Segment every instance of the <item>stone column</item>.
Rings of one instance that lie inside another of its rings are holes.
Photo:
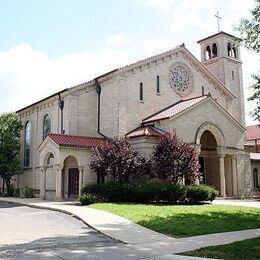
[[[57,165],[55,166],[56,170],[56,195],[55,200],[57,201],[61,201],[63,200],[62,191],[62,173],[63,165]]]
[[[83,182],[84,168],[86,167],[82,166],[77,167],[79,168],[79,197],[80,197],[82,186],[83,188]]]
[[[198,158],[201,152],[201,144],[196,144],[195,147],[196,151],[198,155]],[[200,181],[198,177],[196,177],[194,181],[195,186],[196,185],[200,185]]]
[[[237,196],[239,194],[237,193],[238,191],[237,183],[238,185],[237,181],[238,177],[237,179],[237,163],[236,159],[237,157],[236,155],[232,155],[231,159],[232,163],[232,180],[233,192],[233,196]]]
[[[45,198],[46,200],[46,172],[47,168],[45,167],[41,167],[40,170],[41,168],[41,173],[40,188],[40,198],[44,200]]]
[[[220,177],[220,181],[221,191],[221,195],[222,197],[226,197],[226,189],[225,172],[225,166],[224,162],[225,154],[219,154],[219,161]]]

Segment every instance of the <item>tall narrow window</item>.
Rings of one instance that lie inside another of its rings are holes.
[[[30,166],[30,155],[31,139],[31,123],[28,121],[25,126],[24,144],[24,166]]]
[[[160,94],[160,78],[157,74],[156,79],[156,93],[159,94]]]
[[[228,43],[227,48],[228,56],[231,57],[232,57],[231,47],[231,43]]]
[[[144,83],[140,82],[140,88],[139,86],[140,90],[139,88],[140,94],[140,101],[143,101],[143,84]]]
[[[49,115],[47,113],[44,117],[43,122],[43,140],[45,139],[51,130],[51,120]]]
[[[218,54],[217,51],[217,46],[215,42],[212,46],[212,55],[213,59],[215,56],[216,58]]]
[[[206,54],[205,52],[206,56],[205,58],[207,59],[205,60],[208,60],[212,58],[211,52],[211,50],[210,46],[207,46],[206,49]]]
[[[232,80],[236,79],[235,78],[234,75],[234,71],[232,71]]]
[[[235,47],[233,45],[232,52],[233,55],[232,56],[233,58],[237,58],[237,51]]]

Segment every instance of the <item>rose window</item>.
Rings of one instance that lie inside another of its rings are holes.
[[[183,66],[177,65],[179,66],[175,66],[171,67],[169,77],[170,84],[171,86],[179,95],[184,96],[190,93],[192,82],[192,78],[191,74],[187,71],[185,67]]]

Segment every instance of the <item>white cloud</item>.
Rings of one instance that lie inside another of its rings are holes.
[[[161,11],[166,11],[170,9],[175,1],[176,0],[138,0],[138,2],[144,5],[155,8]]]
[[[142,45],[148,56],[149,55],[154,55],[164,51],[166,51],[175,47],[176,47],[177,43],[175,43],[165,38],[157,38],[159,39],[154,39],[146,40],[142,42]]]
[[[188,0],[184,0],[178,5],[174,7],[172,14],[172,23],[169,29],[173,32],[185,32],[186,30],[190,30],[194,29],[198,30],[202,30],[206,32],[213,28],[214,28],[214,20],[213,16],[209,10],[212,10],[216,0],[206,0],[194,1]],[[206,10],[210,12],[203,15],[202,14]]]
[[[0,108],[0,112],[16,110],[58,91],[86,81],[108,71],[129,63],[131,60],[127,52],[105,48],[95,53],[86,52],[69,55],[65,55],[56,59],[50,59],[43,51],[33,49],[28,42],[9,49],[5,52],[0,52],[0,93],[1,99]]]
[[[122,46],[129,42],[129,39],[126,33],[122,32],[119,33],[114,35],[109,36],[107,39],[107,44],[110,45],[118,46]]]
[[[259,55],[256,55],[253,51],[249,51],[243,48],[241,48],[241,56],[243,63],[243,77],[244,89],[245,103],[246,123],[247,125],[256,124],[256,122],[254,122],[252,117],[250,116],[250,112],[253,111],[253,110],[256,105],[257,104],[253,101],[247,101],[247,98],[251,96],[253,93],[252,89],[248,88],[254,83],[256,83],[255,82],[251,76],[254,73],[259,73],[260,63],[260,59]]]

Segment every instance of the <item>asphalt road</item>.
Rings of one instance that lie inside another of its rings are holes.
[[[90,248],[95,249],[101,247],[111,246],[121,244],[95,231],[87,226],[82,222],[69,215],[58,212],[33,208],[12,204],[5,204],[1,202],[0,207],[0,258],[10,257],[15,259],[20,258],[28,259],[30,254],[33,254],[41,252],[44,259],[49,258],[57,258],[49,252],[61,251],[62,252],[68,251],[79,248],[83,249]],[[35,258],[40,259],[39,255]]]

